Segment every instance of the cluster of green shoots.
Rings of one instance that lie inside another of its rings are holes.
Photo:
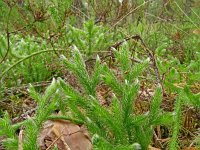
[[[52,116],[53,112],[58,109],[62,112],[63,116],[60,117],[77,123],[86,125],[91,134],[93,144],[96,149],[144,149],[148,149],[153,137],[154,127],[161,125],[172,125],[173,127],[172,137],[169,146],[170,150],[178,148],[177,138],[180,128],[182,97],[183,93],[180,92],[180,96],[178,97],[175,105],[175,109],[173,113],[163,111],[161,107],[162,99],[162,91],[160,86],[157,87],[151,100],[149,111],[142,114],[137,114],[135,110],[135,101],[138,94],[139,86],[138,78],[149,64],[149,59],[145,60],[141,63],[133,64],[130,58],[130,53],[125,44],[119,51],[115,50],[114,51],[117,63],[118,62],[120,71],[122,75],[122,79],[119,79],[115,74],[112,69],[109,68],[107,64],[103,64],[98,56],[97,57],[92,73],[87,71],[83,56],[78,49],[74,47],[71,60],[64,59],[66,66],[77,78],[84,92],[80,93],[62,79],[58,78],[56,81],[54,78],[51,84],[42,95],[36,92],[33,86],[30,86],[29,91],[30,95],[38,104],[34,117],[14,125],[12,125],[7,112],[4,116],[4,118],[0,119],[0,127],[1,125],[0,135],[6,137],[3,141],[3,146],[7,149],[17,149],[18,145],[18,136],[16,131],[20,129],[24,130],[23,146],[24,150],[33,150],[38,149],[37,138],[43,123],[50,118],[56,118],[56,116]],[[113,92],[111,103],[108,107],[102,106],[99,100],[95,89],[100,82],[105,83]]]

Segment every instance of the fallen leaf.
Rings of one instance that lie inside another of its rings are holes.
[[[181,40],[182,38],[181,34],[178,32],[176,32],[176,33],[172,35],[172,39],[175,41]]]
[[[194,31],[193,29],[193,34],[200,35],[200,29],[195,29]]]
[[[198,148],[194,147],[190,147],[183,149],[184,150],[198,150]]]
[[[149,145],[149,150],[161,150],[161,149],[150,146]]]
[[[80,126],[73,123],[69,121],[63,120],[47,120],[49,121],[45,122],[38,138],[38,144],[40,148],[40,150],[52,149],[55,145],[57,146],[58,150],[92,150],[92,146],[88,131],[87,130],[84,126]]]

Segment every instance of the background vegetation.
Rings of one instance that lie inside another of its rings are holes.
[[[62,119],[85,125],[89,131],[94,149],[140,149],[145,150],[153,147],[172,150],[189,148],[199,149],[200,143],[200,40],[200,0],[158,0],[154,1],[150,0],[60,0],[1,0],[0,5],[0,106],[0,149],[18,149],[20,144],[18,139],[19,131],[24,130],[22,142],[23,149],[32,150],[39,149],[37,140],[44,122],[49,119]],[[59,116],[52,115],[59,110],[63,114]]]

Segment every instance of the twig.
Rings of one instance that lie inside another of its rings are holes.
[[[55,143],[58,139],[62,139],[60,140],[62,141],[64,145],[67,150],[71,150],[69,146],[66,142],[63,136],[64,134],[62,132],[66,129],[67,131],[66,127],[64,127],[61,132],[62,134],[58,133],[58,131],[54,128],[52,129],[54,133],[57,137],[50,145],[46,150],[49,150]],[[67,135],[71,136],[68,134],[67,134]],[[60,135],[59,136],[59,134],[60,134]]]
[[[135,8],[131,10],[126,14],[119,20],[113,25],[111,27],[107,32],[108,32],[118,24],[120,23],[118,22],[120,22],[124,19],[135,11],[137,10],[144,5],[152,1],[153,0],[149,0],[147,1],[146,1],[140,5]]]
[[[23,130],[20,130],[18,138],[19,145],[18,146],[18,150],[23,150]]]
[[[10,39],[9,26],[9,22],[10,16],[12,9],[12,7],[10,7],[8,15],[8,18],[6,28],[7,44],[7,49],[6,53],[0,62],[0,65],[4,60],[5,62],[6,57],[7,57],[10,50]]]
[[[89,21],[90,17],[82,11],[76,7],[72,5],[71,7],[75,9],[83,15],[81,16],[85,16]],[[73,11],[73,10],[71,11],[75,13],[77,13]]]
[[[118,42],[108,48],[109,49],[113,48],[118,49],[119,46],[123,44],[123,43],[128,41],[132,39],[136,40],[137,42],[140,38],[141,39],[139,35],[133,35],[135,36],[127,37],[121,41]]]
[[[52,149],[52,147],[61,137],[62,136],[64,135],[62,134],[61,134],[48,146],[46,150],[50,150],[51,147]]]
[[[157,66],[156,60],[154,56],[154,53],[148,48],[147,47],[144,42],[142,38],[140,36],[139,40],[140,39],[142,45],[141,46],[147,53],[152,63],[153,64],[151,64],[155,72],[157,84],[161,84],[160,85],[162,89],[162,93],[164,94],[164,89],[163,84],[161,78],[161,76],[159,70]]]
[[[5,94],[10,93],[15,93],[17,91],[28,89],[29,85],[29,84],[23,84],[23,85],[15,87],[8,88],[7,87],[4,91]],[[51,82],[52,81],[43,81],[39,82],[31,83],[32,86],[35,87],[41,87],[49,85]]]
[[[34,109],[29,110],[26,112],[17,117],[13,118],[12,121],[14,123],[20,120],[20,119],[24,119],[25,118],[26,120],[26,117],[34,112],[35,112],[36,108],[32,108]]]
[[[163,146],[160,140],[160,137],[159,139],[157,135],[154,130],[153,134],[155,138],[155,139],[158,143],[161,148],[163,148]]]

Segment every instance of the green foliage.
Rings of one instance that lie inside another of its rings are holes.
[[[2,68],[1,73],[1,78],[6,77],[9,75],[13,75],[9,78],[12,78],[14,80],[17,85],[21,84],[37,82],[48,80],[51,78],[53,72],[50,72],[51,68],[52,62],[55,59],[51,57],[54,56],[50,50],[51,54],[45,55],[44,52],[48,52],[46,44],[48,44],[46,42],[40,43],[40,38],[37,39],[33,37],[28,37],[24,38],[16,35],[11,38],[11,42],[16,43],[14,44],[10,43],[10,49],[8,53],[7,60],[7,62],[5,63],[0,64]],[[2,60],[5,55],[7,47],[6,46],[2,48]],[[11,81],[6,83],[8,87],[13,86],[13,81]],[[9,72],[12,68],[12,73],[11,71]],[[17,39],[21,38],[21,40]],[[3,36],[2,39],[4,38]]]
[[[172,137],[169,144],[169,148],[170,150],[174,150],[179,149],[178,143],[177,138],[178,140],[179,131],[181,128],[181,115],[182,101],[184,97],[182,97],[183,95],[182,91],[181,93],[178,94],[180,94],[176,101],[174,113],[174,117],[173,132]]]
[[[54,78],[50,86],[48,87],[43,95],[38,94],[32,86],[31,85],[29,91],[32,98],[34,98],[38,103],[38,107],[34,118],[30,118],[27,120],[18,125],[11,125],[10,120],[7,113],[5,114],[3,119],[0,119],[1,130],[0,135],[6,136],[4,141],[3,142],[6,149],[17,149],[18,147],[18,139],[16,134],[16,130],[20,128],[21,126],[24,128],[24,132],[23,145],[24,150],[34,150],[38,149],[37,140],[42,124],[53,112],[56,108],[58,102],[58,98],[61,98],[57,96],[58,92],[56,92],[58,89],[57,83]]]
[[[7,148],[8,150],[17,149],[18,147],[18,140],[17,136],[15,132],[15,129],[12,127],[10,119],[8,114],[7,111],[4,115],[4,118],[0,118],[0,136],[5,136],[6,138],[6,140],[3,140],[3,146]]]
[[[199,110],[200,102],[199,83],[200,79],[199,18],[199,1],[184,0],[170,1],[166,3],[162,0],[156,1],[147,1],[139,0],[126,2],[114,1],[92,1],[52,0],[45,1],[33,0],[18,1],[14,0],[0,1],[0,83],[0,130],[0,136],[5,137],[2,143],[7,150],[18,149],[18,138],[17,131],[23,129],[24,131],[23,146],[24,150],[38,150],[37,139],[42,123],[48,119],[64,119],[80,124],[85,124],[92,135],[92,141],[95,149],[112,149],[117,150],[148,149],[148,145],[153,145],[152,140],[155,127],[162,125],[166,125],[171,134],[169,146],[170,150],[182,148],[183,144],[178,142],[181,129],[183,125],[181,113],[186,105]],[[21,105],[27,97],[26,88],[29,83],[33,84],[29,89],[29,96],[36,101],[37,105],[35,116],[26,120],[13,125],[9,116],[10,111],[7,106],[12,107],[12,113],[16,112],[14,104],[16,99]],[[145,90],[149,88],[155,89],[153,97],[148,97],[148,111],[137,112],[137,101],[139,90]],[[96,90],[101,84],[106,84],[111,94],[108,106],[103,106]],[[77,78],[81,93],[65,81],[69,70]],[[55,76],[60,76],[64,79],[53,80],[50,86],[45,90],[42,83],[40,89],[45,92],[41,95],[35,87],[35,83],[47,82]],[[176,99],[174,107],[172,104],[168,107],[173,107],[173,112],[167,112],[163,110],[165,103]],[[52,116],[53,110],[60,110],[64,116]],[[127,39],[135,34],[142,39]],[[198,139],[200,134],[197,133],[195,142],[200,145]],[[61,54],[64,59],[64,66],[59,58]],[[162,88],[154,82],[161,82]],[[151,58],[145,49],[152,53]],[[155,81],[159,76],[161,81]],[[112,48],[113,44],[116,49]],[[155,60],[155,64],[151,62]]]
[[[6,47],[7,43],[6,45],[6,40],[5,36],[2,36],[1,34],[0,39],[0,54],[1,60],[3,58],[6,52]]]
[[[132,73],[136,67],[130,63],[128,65],[129,59],[128,58],[129,54],[128,50],[125,46],[117,52],[116,56],[119,61],[120,67],[122,71],[126,71],[128,68],[129,72],[123,75],[124,80],[120,81],[115,75],[113,71],[106,66],[104,66],[102,72],[100,72],[103,76],[103,80],[114,92],[113,98],[110,107],[106,108],[100,105],[99,101],[94,96],[89,93],[86,95],[82,95],[76,91],[69,85],[60,79],[59,82],[66,96],[67,100],[66,102],[73,114],[73,116],[84,121],[90,131],[98,137],[97,144],[102,145],[102,142],[109,147],[119,147],[119,150],[122,145],[126,147],[126,145],[131,147],[134,142],[137,142],[141,145],[142,149],[147,149],[151,141],[153,133],[153,128],[155,125],[168,124],[172,121],[172,116],[168,113],[163,113],[160,108],[160,104],[162,99],[161,89],[159,87],[156,91],[152,103],[150,111],[148,114],[139,115],[139,116],[134,113],[134,101],[137,94],[138,89],[138,85],[132,77]],[[73,57],[74,60],[69,67],[69,63],[66,65],[77,75],[79,75],[78,78],[86,92],[89,86],[95,88],[96,84],[93,86],[89,83],[93,82],[93,79],[87,80],[88,73],[85,69],[83,58],[79,56],[81,56],[80,52],[76,49],[74,53],[76,57]],[[138,78],[139,74],[134,74],[134,78]],[[143,69],[146,65],[146,62],[143,63]],[[163,114],[166,118],[162,119]],[[84,78],[79,77],[83,75]],[[82,111],[79,111],[81,107]],[[97,60],[96,64],[99,62]]]
[[[99,56],[97,56],[96,63],[95,65],[93,74],[90,75],[87,71],[86,68],[85,63],[82,56],[80,52],[75,45],[73,51],[72,55],[72,59],[68,61],[66,60],[65,62],[68,68],[69,69],[76,75],[79,80],[79,81],[84,88],[86,93],[89,95],[95,96],[95,88],[99,82],[100,78],[100,74],[102,70],[102,65],[101,67]]]
[[[199,93],[197,94],[193,94],[188,87],[185,87],[182,94],[184,94],[184,99],[185,97],[184,102],[184,104],[187,105],[191,105],[195,107],[200,108],[200,94]]]
[[[101,51],[101,50],[106,48],[111,41],[107,41],[111,39],[107,39],[109,38],[105,33],[107,28],[105,27],[95,25],[93,20],[89,20],[83,24],[83,29],[79,29],[71,26],[69,26],[70,31],[71,31],[70,35],[71,39],[73,39],[74,44],[88,56],[90,56],[96,52]]]
[[[19,71],[18,75],[19,74],[22,73],[22,75],[24,78],[24,82],[26,83],[30,83],[35,82],[44,81],[50,78],[51,75],[47,66],[48,64],[49,66],[52,60],[50,57],[50,56],[51,55],[47,56],[44,54],[43,54],[36,57],[31,58],[26,61],[23,62],[17,66],[17,71]],[[25,57],[30,54],[36,52],[47,49],[46,48],[46,43],[41,43],[40,45],[34,42],[33,43],[34,39],[32,38],[28,38],[26,39],[20,39],[22,40],[18,43],[16,44],[20,46],[18,46],[13,50],[13,54],[16,54],[18,57],[20,54],[20,57]],[[27,52],[27,54],[24,52],[22,52],[22,50]],[[42,62],[40,61],[43,60]],[[26,56],[23,56],[24,55]]]

